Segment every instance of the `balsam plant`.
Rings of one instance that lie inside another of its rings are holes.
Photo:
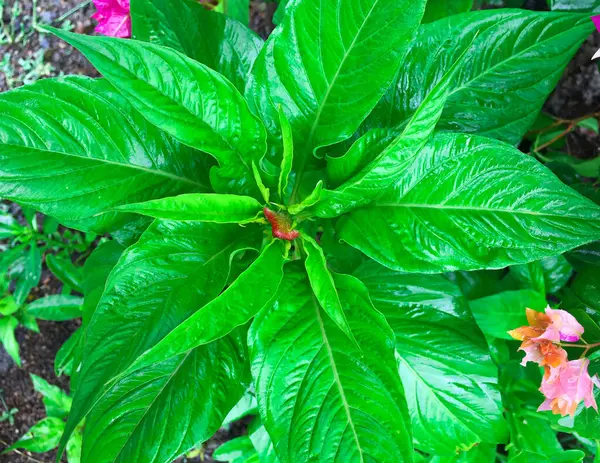
[[[252,382],[260,417],[260,461],[299,462],[410,462],[426,454],[448,456],[467,450],[473,461],[494,461],[496,444],[511,442],[516,462],[541,455],[522,446],[522,415],[504,416],[497,366],[509,361],[488,330],[503,317],[479,300],[491,293],[464,296],[480,270],[510,268],[510,275],[530,275],[524,269],[600,238],[600,207],[561,182],[548,168],[515,148],[529,128],[571,57],[594,28],[587,15],[507,10],[468,12],[421,25],[425,0],[290,0],[280,23],[265,43],[240,23],[189,0],[131,0],[132,40],[51,31],[83,52],[105,78],[69,77],[44,81],[0,96],[0,196],[33,207],[75,229],[111,234],[117,242],[92,254],[99,271],[85,290],[83,323],[72,359],[73,402],[59,450],[84,418],[82,462],[168,462],[212,436]],[[509,391],[520,371],[501,367],[500,379]],[[513,412],[521,403],[504,399]],[[526,323],[513,321],[502,333]]]

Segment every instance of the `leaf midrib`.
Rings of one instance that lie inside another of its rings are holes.
[[[407,208],[412,209],[428,209],[451,210],[476,211],[494,213],[507,213],[513,215],[530,215],[543,217],[560,218],[564,219],[568,218],[584,220],[595,220],[592,218],[587,218],[565,214],[554,214],[531,211],[499,208],[499,209],[476,206],[449,206],[442,204],[428,204],[406,203],[380,203],[378,202],[373,205],[377,207]]]
[[[158,169],[155,170],[134,164],[127,164],[109,160],[90,157],[73,153],[57,151],[52,150],[20,145],[12,144],[3,144],[3,146],[21,150],[29,150],[46,153],[53,155],[62,156],[73,157],[100,164],[114,165],[119,167],[137,170],[150,174],[162,176],[176,181],[180,181],[200,187],[204,189],[209,188],[205,185],[184,177],[180,177],[174,174]]]
[[[339,392],[349,426],[351,427],[354,439],[358,450],[361,463],[364,463],[364,457],[363,452],[353,420],[351,415],[350,406],[347,400],[336,365],[332,349],[328,339],[322,318],[320,312],[319,305],[315,298],[314,294],[312,294],[312,301],[322,338],[328,354],[328,357],[335,383]]]

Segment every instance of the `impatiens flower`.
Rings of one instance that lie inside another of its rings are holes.
[[[593,407],[596,411],[598,410],[593,391],[594,383],[600,388],[600,382],[597,376],[591,378],[588,371],[589,360],[586,358],[570,361],[557,368],[546,368],[545,374],[542,382],[540,390],[547,399],[539,406],[538,411],[550,410],[555,414],[559,414],[563,416],[569,415],[574,416],[576,410],[579,403],[583,400],[586,407]]]
[[[597,29],[600,33],[600,15],[596,15],[598,16],[592,16],[591,18]],[[598,50],[594,55],[592,58],[592,60],[593,60],[600,57],[600,50]]]
[[[96,32],[103,35],[121,38],[127,38],[131,36],[130,0],[93,0],[97,12],[91,17],[99,22],[95,29]]]

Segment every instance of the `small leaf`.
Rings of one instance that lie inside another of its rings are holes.
[[[248,436],[242,436],[233,439],[222,444],[215,450],[212,456],[215,461],[235,463],[244,463],[247,459],[256,454],[256,451],[251,440]]]
[[[26,253],[25,265],[23,270],[17,279],[15,289],[13,295],[15,302],[19,305],[24,304],[31,290],[37,286],[41,277],[41,261],[42,259],[41,252],[34,240],[30,246],[28,251]]]
[[[58,257],[52,254],[48,254],[46,257],[46,263],[49,269],[60,281],[81,293],[83,293],[82,284],[82,267],[76,267],[71,261],[69,256]]]
[[[79,346],[80,338],[83,330],[79,328],[65,341],[57,353],[54,362],[54,371],[56,376],[59,377],[64,373],[70,376],[73,371],[73,366],[75,354]],[[74,390],[73,385],[72,388]]]
[[[280,169],[281,169],[278,184],[278,192],[281,200],[283,203],[287,190],[289,177],[292,170],[294,153],[293,136],[291,125],[281,107],[278,108],[279,115],[279,120],[282,134],[283,154]]]
[[[139,203],[120,206],[119,210],[138,213],[156,218],[184,221],[192,221],[222,223],[244,223],[255,222],[262,213],[262,205],[253,197],[222,194],[192,194],[170,197]]]
[[[15,317],[9,316],[0,318],[0,341],[6,351],[11,357],[16,364],[20,367],[21,365],[21,361],[19,355],[19,346],[15,337],[15,330],[18,325],[18,321]]]
[[[252,165],[252,169],[254,177],[262,197],[267,205],[269,202],[270,194],[270,190],[264,184],[262,180],[260,172],[256,165],[256,164],[253,160]]]
[[[57,446],[64,428],[64,423],[61,419],[54,417],[46,417],[31,427],[27,433],[2,453],[7,453],[15,449],[22,449],[37,453],[42,453],[47,452],[53,449]]]
[[[44,379],[34,374],[30,374],[34,388],[38,392],[42,394],[46,412],[49,417],[65,418],[70,411],[72,400],[68,395],[57,386],[50,384]]]
[[[307,254],[305,262],[305,266],[309,279],[311,287],[319,304],[327,314],[358,348],[360,349],[353,335],[345,315],[335,284],[334,278],[328,269],[323,251],[314,239],[302,234],[304,249]]]
[[[82,317],[83,298],[77,296],[61,295],[50,295],[45,297],[38,299],[31,303],[26,307],[26,311],[33,317],[44,320],[59,321],[64,321]]]
[[[321,194],[323,190],[323,182],[321,179],[317,184],[312,192],[305,198],[300,203],[291,205],[288,209],[289,213],[293,215],[298,214],[304,210],[311,207],[316,204],[320,200]]]

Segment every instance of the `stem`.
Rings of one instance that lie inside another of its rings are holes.
[[[57,23],[62,21],[67,18],[71,15],[90,4],[93,0],[85,0],[85,1],[79,4],[72,8],[62,15],[53,21],[51,22],[53,23]]]
[[[45,463],[40,460],[38,460],[16,449],[13,449],[12,451],[34,462],[39,463]],[[0,440],[0,444],[1,443],[7,447],[8,447],[11,445],[2,440]]]
[[[600,342],[595,343],[591,344],[581,344],[563,343],[562,342],[558,344],[561,346],[583,348],[587,350],[588,350],[594,347],[600,346]]]
[[[534,131],[530,133],[545,133],[553,128],[564,124],[568,124],[567,128],[547,142],[534,149],[536,153],[551,145],[565,136],[574,130],[577,125],[582,121],[589,118],[596,118],[600,117],[600,112],[595,113],[590,114],[574,119],[558,119],[552,124],[547,127],[538,131]]]

